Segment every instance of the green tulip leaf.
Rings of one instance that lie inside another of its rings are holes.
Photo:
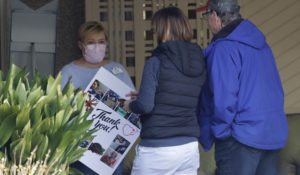
[[[41,113],[42,109],[42,103],[39,103],[35,105],[34,106],[31,111],[30,117],[32,124],[32,126],[33,128],[37,126],[35,125],[37,125],[42,121],[42,117]]]
[[[38,87],[38,88],[28,94],[27,102],[31,104],[32,105],[36,104],[38,101],[44,94],[43,89],[42,91],[41,87]]]
[[[12,114],[14,114],[18,113],[19,109],[17,106],[12,106],[6,103],[4,104],[0,104],[0,123],[2,123],[2,121],[6,119],[6,118]]]
[[[62,110],[58,112],[55,117],[55,131],[56,131],[60,128],[61,128],[64,117],[64,112],[66,111]]]
[[[1,149],[3,145],[8,141],[15,129],[16,125],[15,121],[16,119],[16,114],[12,114],[7,117],[6,118],[2,123],[1,121],[0,130],[0,147]]]
[[[28,133],[32,133],[31,124],[29,120],[28,122],[25,126],[22,131],[21,136],[23,136]]]
[[[21,156],[23,161],[23,156],[22,152],[24,152],[25,147],[25,143],[24,138],[20,138],[20,139],[14,141],[10,144],[11,152],[10,151],[11,155],[10,154],[11,158],[12,156],[13,162],[17,162],[18,165],[19,161],[21,158]]]
[[[8,95],[8,91],[11,89],[13,89],[13,86],[14,80],[17,74],[23,70],[19,68],[13,64],[11,64],[10,67],[9,71],[7,75],[6,82],[6,84],[4,88],[4,93],[2,94],[7,95]]]
[[[3,94],[0,96],[3,96],[4,89],[6,84],[6,81],[0,81],[0,94]],[[2,100],[3,99],[0,100],[1,102]],[[0,72],[1,72],[1,71],[0,70]]]
[[[0,72],[0,81],[5,81],[4,76],[4,74],[1,70]]]
[[[71,83],[72,77],[69,77],[67,84],[64,86],[62,93],[67,95],[69,97],[73,94],[75,89],[72,82]]]
[[[47,154],[48,149],[48,145],[49,141],[47,135],[44,135],[42,139],[42,141],[40,145],[38,147],[37,154],[36,152],[37,158],[37,160],[43,160],[45,157],[46,152]]]
[[[32,148],[39,147],[39,146],[41,143],[44,137],[45,136],[39,133],[33,133],[32,139],[31,143],[32,141]]]
[[[82,157],[84,152],[87,150],[83,148],[79,148],[75,150],[74,149],[72,153],[70,153],[68,154],[72,156],[68,156],[68,163],[70,164],[75,162],[77,160],[81,158],[79,157]],[[67,157],[66,155],[65,157]]]
[[[92,138],[96,130],[90,131],[89,129],[93,122],[86,120],[91,111],[85,112],[85,101],[86,97],[80,88],[75,89],[70,79],[62,91],[61,89],[61,73],[55,78],[48,75],[41,77],[36,70],[30,83],[25,72],[25,68],[21,69],[11,63],[6,79],[0,70],[0,159],[4,150],[8,150],[7,163],[8,166],[18,163],[25,165],[27,158],[31,155],[31,151],[36,150],[36,156],[33,161],[44,161],[48,152],[50,149],[48,164],[53,163],[49,170],[49,174],[53,173],[55,168],[63,169],[60,174],[69,174],[68,164],[77,160],[82,156],[85,149],[79,147],[78,145],[84,141]]]
[[[27,124],[29,120],[30,110],[31,107],[30,106],[27,106],[23,107],[23,108],[17,116],[16,121],[16,125],[17,129],[21,131],[23,127]]]
[[[27,93],[24,83],[20,82],[22,81],[20,80],[17,87],[16,92],[17,96],[18,94],[19,100],[19,102],[21,109],[25,103],[27,99]]]
[[[71,168],[71,166],[69,170],[69,175],[85,175],[83,173],[75,168]]]
[[[56,79],[52,78],[54,77],[49,76],[48,81],[46,93],[49,95],[54,95],[56,91],[59,87],[60,90],[61,84],[60,86],[61,80],[61,75],[58,75]]]

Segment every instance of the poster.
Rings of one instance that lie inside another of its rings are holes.
[[[139,120],[139,115],[132,113],[127,113],[123,107],[124,101],[130,98],[124,96],[133,90],[107,70],[101,67],[85,90],[87,97],[85,104],[86,110],[92,109],[93,110],[88,117],[89,120],[93,120],[93,124],[90,129],[96,129],[100,130],[95,133],[96,137],[92,140],[88,140],[78,145],[87,149],[79,161],[95,172],[101,175],[108,175],[113,173],[139,136],[141,126]]]

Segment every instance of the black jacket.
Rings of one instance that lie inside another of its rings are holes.
[[[181,136],[186,136],[199,137],[200,133],[195,112],[196,107],[201,88],[205,80],[206,74],[205,65],[202,50],[198,45],[187,42],[179,41],[168,41],[168,42],[161,44],[154,50],[152,54],[160,59],[160,70],[158,84],[155,96],[155,105],[152,112],[146,116],[142,116],[142,132],[141,137],[150,139],[159,138],[165,138]]]

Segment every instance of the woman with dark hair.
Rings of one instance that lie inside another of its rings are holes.
[[[188,20],[181,10],[175,7],[169,7],[157,11],[153,17],[152,22],[153,31],[156,35],[158,46],[152,53],[152,57],[145,64],[139,95],[136,99],[128,100],[124,103],[126,111],[141,114],[142,127],[141,134],[142,139],[136,150],[136,155],[132,171],[132,175],[163,174],[183,174],[196,175],[199,164],[198,137],[200,136],[199,127],[195,113],[198,97],[206,76],[205,65],[201,48],[197,45],[190,42],[193,36],[192,30]],[[136,95],[135,92],[130,95]]]

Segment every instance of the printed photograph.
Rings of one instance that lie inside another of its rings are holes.
[[[118,105],[119,104],[118,99],[119,101],[120,97],[118,94],[111,90],[109,90],[104,96],[101,101],[105,104],[110,108],[114,110]]]
[[[124,105],[125,99],[118,99],[118,105],[115,109],[116,112],[120,115],[126,119],[128,119],[128,118],[130,115],[130,113],[127,113],[124,107]]]
[[[100,160],[107,165],[112,168],[116,165],[116,163],[121,156],[122,155],[120,155],[115,151],[112,149],[107,149],[107,150],[101,158]]]
[[[110,148],[121,154],[123,154],[126,150],[130,144],[130,142],[123,137],[119,135],[117,135],[115,139],[113,141],[110,146]]]
[[[94,138],[92,138],[90,139],[85,141],[79,144],[79,146],[83,148],[87,148],[89,144],[93,141]]]
[[[94,109],[97,105],[99,101],[98,99],[90,94],[89,95],[88,93],[87,98],[85,102],[86,111]]]
[[[100,81],[99,80],[95,80],[87,92],[93,96],[98,100],[102,100],[100,99],[104,96],[105,92],[107,92],[109,88],[104,85],[105,84],[100,83]]]
[[[99,155],[102,155],[105,150],[100,143],[91,143],[89,147],[88,146],[88,150]]]
[[[138,128],[141,129],[141,127],[140,118],[138,114],[132,113],[131,113],[128,119],[128,121],[129,121],[133,124]]]

